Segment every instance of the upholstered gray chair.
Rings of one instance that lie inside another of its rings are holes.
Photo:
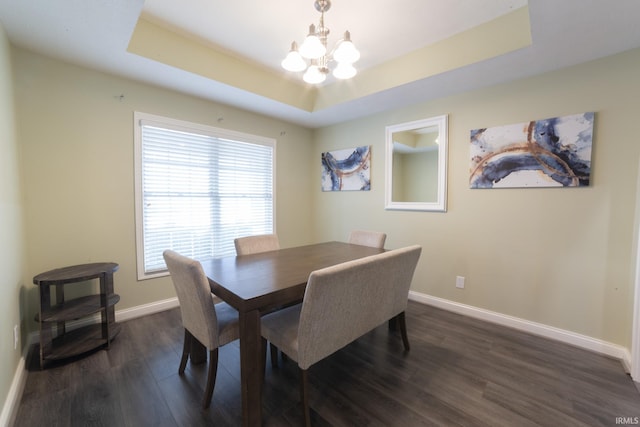
[[[373,231],[358,230],[354,230],[350,233],[348,242],[354,244],[373,247],[378,248],[383,248],[386,240],[386,234],[381,232]]]
[[[163,255],[179,300],[183,326],[185,330],[182,356],[179,368],[179,375],[184,374],[186,364],[191,352],[193,337],[209,350],[209,362],[207,382],[202,405],[205,409],[209,407],[212,397],[217,374],[218,356],[218,348],[239,338],[238,312],[226,303],[214,304],[209,284],[200,262],[181,255],[173,250],[164,250]]]
[[[281,249],[280,248],[279,240],[277,234],[266,234],[262,235],[256,235],[243,237],[234,239],[234,243],[237,256],[247,255]],[[276,346],[272,344],[269,345],[271,355],[272,367],[277,367],[278,351]]]
[[[404,313],[407,307],[409,287],[421,252],[421,246],[415,245],[351,261],[312,272],[309,277],[302,304],[286,308],[263,316],[261,322],[261,332],[263,337],[279,347],[281,351],[298,363],[301,379],[301,398],[306,425],[310,425],[308,382],[307,370],[310,366],[332,354],[391,318],[399,318],[405,350],[409,350]]]
[[[276,234],[267,234],[263,235],[257,235],[244,237],[235,239],[234,242],[237,255],[246,255],[280,249],[279,240]]]

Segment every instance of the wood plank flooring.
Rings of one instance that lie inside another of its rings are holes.
[[[412,351],[404,353],[400,335],[383,325],[310,369],[312,420],[315,426],[518,426],[614,426],[640,423],[640,393],[618,361],[560,343],[416,303],[410,302],[406,317]],[[205,411],[199,409],[206,379],[206,365],[189,365],[183,377],[177,375],[183,335],[179,310],[174,309],[122,323],[122,330],[108,351],[100,350],[75,360],[39,370],[36,347],[30,356],[27,382],[15,422],[16,427],[67,426],[241,426],[239,347],[237,341],[221,348],[218,375],[211,407]],[[263,392],[263,425],[268,426],[297,426],[301,424],[297,367],[292,361],[280,362],[278,368],[272,370],[268,359]]]

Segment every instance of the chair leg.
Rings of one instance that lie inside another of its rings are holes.
[[[299,368],[300,376],[300,396],[303,412],[305,424],[306,427],[310,427],[311,423],[309,403],[308,376],[308,370],[306,370]]]
[[[398,328],[398,324],[397,319],[398,318],[394,317],[388,320],[388,329],[391,331],[396,331]]]
[[[270,343],[269,343],[271,359],[271,362],[272,368],[276,368],[278,365],[278,349],[274,344]]]
[[[408,338],[406,324],[405,313],[404,311],[397,315],[398,326],[399,325],[405,351],[409,351],[410,350],[410,346]]]
[[[181,360],[179,368],[179,375],[185,374],[184,373],[189,356],[191,347],[192,337],[191,333],[185,328],[184,331],[184,338],[183,351]]]
[[[209,362],[207,383],[203,400],[203,408],[207,409],[210,405],[216,381],[218,361],[218,349],[217,347],[214,349],[209,351]]]

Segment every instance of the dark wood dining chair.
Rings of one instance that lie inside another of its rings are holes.
[[[301,379],[300,394],[306,426],[310,426],[308,379],[309,367],[332,354],[391,318],[401,318],[402,337],[405,350],[409,350],[404,314],[408,303],[408,292],[421,251],[421,246],[415,245],[347,262],[312,272],[309,277],[302,304],[286,308],[263,316],[261,322],[261,333],[264,338],[274,344],[298,364]]]
[[[202,403],[203,408],[208,408],[211,402],[217,374],[218,356],[218,348],[239,338],[238,312],[226,303],[215,304],[207,278],[200,263],[171,250],[164,250],[163,255],[179,300],[184,332],[183,351],[178,374],[183,375],[191,352],[192,340],[196,339],[209,350],[209,361],[207,382]]]

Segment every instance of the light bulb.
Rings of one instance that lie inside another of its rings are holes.
[[[320,68],[316,65],[311,65],[307,70],[303,76],[304,81],[310,84],[315,84],[322,83],[326,78],[326,73],[321,72]]]
[[[309,29],[309,33],[300,47],[300,54],[304,57],[310,59],[316,59],[322,57],[326,52],[326,47],[322,43],[318,36],[315,33],[315,26],[312,24]]]
[[[336,61],[341,62],[354,63],[360,58],[360,54],[353,44],[350,39],[350,35],[349,31],[346,31],[343,40],[339,44],[333,54],[333,57]]]
[[[334,77],[341,79],[347,79],[351,78],[356,75],[357,71],[354,66],[350,63],[344,62],[340,62],[336,67],[333,72]]]
[[[294,41],[291,46],[291,50],[290,51],[285,58],[281,63],[282,67],[287,71],[296,72],[306,69],[307,64],[298,51],[296,42]]]

